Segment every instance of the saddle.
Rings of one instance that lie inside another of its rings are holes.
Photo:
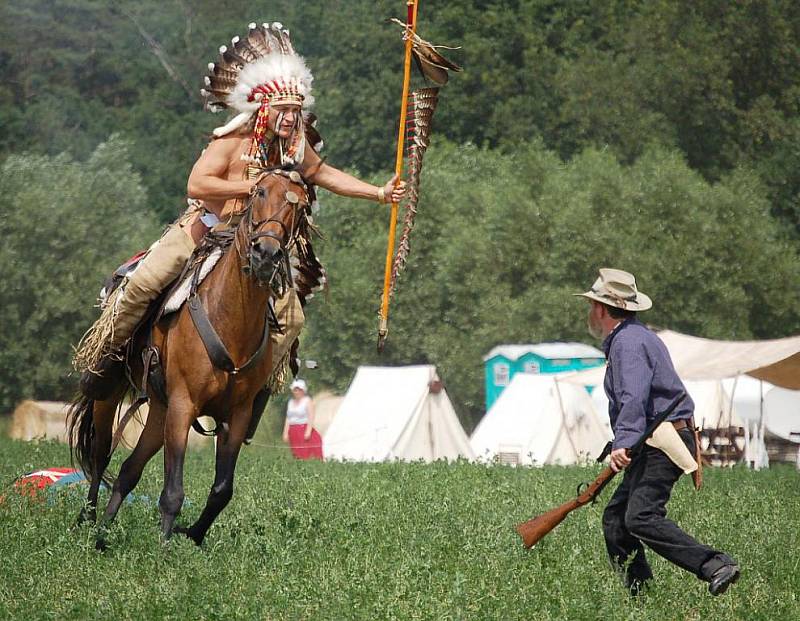
[[[132,273],[141,262],[147,253],[147,249],[137,253],[122,264],[116,269],[112,273],[104,282],[99,295],[99,299],[101,303],[105,303],[108,298],[122,283],[128,275]]]

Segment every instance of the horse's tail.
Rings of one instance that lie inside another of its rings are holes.
[[[92,451],[95,440],[95,432],[93,418],[94,400],[84,395],[79,395],[70,405],[67,411],[68,438],[69,442],[71,459],[73,464],[77,463],[86,475],[90,477],[92,473]]]

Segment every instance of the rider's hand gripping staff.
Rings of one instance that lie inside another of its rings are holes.
[[[408,155],[408,188],[403,231],[396,255],[394,251],[399,203],[392,202],[382,296],[379,314],[378,351],[383,349],[388,332],[388,314],[390,298],[395,288],[398,276],[404,267],[410,251],[409,237],[417,210],[422,159],[428,144],[432,117],[438,100],[438,88],[423,88],[410,93],[411,69],[412,56],[425,78],[440,87],[448,81],[448,70],[461,71],[460,67],[443,57],[437,50],[444,46],[435,46],[422,39],[416,34],[419,0],[406,0],[407,16],[405,24],[397,20],[392,20],[402,26],[405,45],[404,72],[395,168],[398,181],[403,173],[404,147]]]
[[[605,487],[617,473],[609,465],[601,472],[599,476],[582,491],[580,485],[577,497],[549,511],[520,524],[516,528],[526,548],[532,547],[564,520],[569,513],[580,507],[595,501]],[[665,421],[686,396],[682,395],[665,411],[657,415],[651,424],[628,452],[629,456],[633,457],[642,450],[646,442],[661,423]],[[605,451],[599,460],[605,459]]]

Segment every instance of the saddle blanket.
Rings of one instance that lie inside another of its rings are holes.
[[[100,291],[100,301],[104,304],[110,294],[116,287],[121,285],[124,290],[124,282],[126,278],[133,274],[147,253],[143,251],[118,268]],[[165,304],[162,316],[166,316],[179,310],[186,301],[191,290],[194,270],[190,270],[173,290]],[[198,286],[202,282],[215,266],[223,254],[223,249],[218,247],[211,251],[201,266],[197,281]],[[290,259],[290,265],[294,281],[300,276],[298,269],[299,262],[297,257],[293,254]],[[315,291],[323,288],[326,279],[324,275],[317,286],[311,290]],[[306,294],[306,300],[314,297],[313,292]]]
[[[124,290],[124,282],[126,278],[133,274],[147,253],[143,251],[118,268],[100,291],[99,297],[101,304],[105,304],[110,294],[120,285]],[[167,315],[179,310],[188,297],[192,283],[193,273],[191,270],[174,290],[167,301],[162,315]],[[216,248],[210,253],[201,266],[197,283],[201,283],[214,267],[221,257],[223,252],[221,248]]]
[[[175,288],[167,301],[164,308],[163,315],[167,315],[179,310],[188,297],[191,289],[193,276],[193,271],[190,271],[184,278],[182,282]],[[200,268],[200,272],[197,281],[198,286],[210,272],[222,256],[223,252],[221,248],[215,248],[204,261]]]

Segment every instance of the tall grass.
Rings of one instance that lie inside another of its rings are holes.
[[[165,545],[159,542],[157,501],[162,479],[161,455],[154,459],[137,490],[138,500],[124,506],[110,536],[110,548],[104,555],[93,550],[93,528],[70,529],[83,498],[66,492],[47,502],[31,502],[9,494],[0,506],[0,619],[550,619],[745,620],[800,619],[800,475],[793,469],[707,471],[706,487],[696,495],[686,480],[678,484],[670,507],[672,516],[695,536],[736,556],[743,567],[742,579],[722,597],[711,598],[702,582],[651,554],[657,582],[647,596],[632,602],[606,565],[600,523],[602,503],[575,512],[537,547],[525,552],[513,530],[513,524],[568,498],[581,480],[592,477],[596,469],[565,468],[521,469],[468,465],[298,463],[287,458],[284,452],[249,447],[240,460],[234,498],[199,549],[179,536]],[[27,444],[1,439],[0,444],[0,483],[30,469],[68,464],[66,447],[54,444]],[[200,513],[212,478],[212,452],[202,451],[188,456],[186,475],[187,500],[181,522],[192,520]]]

